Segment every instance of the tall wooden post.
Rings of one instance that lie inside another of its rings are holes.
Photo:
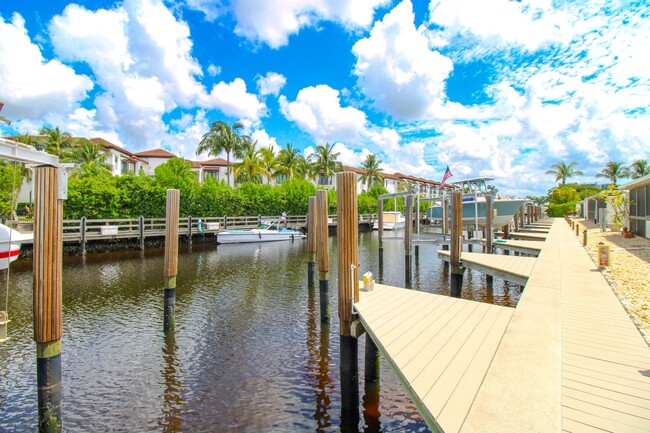
[[[191,245],[192,245],[192,216],[188,216],[187,219],[187,232],[188,244]]]
[[[168,189],[166,193],[166,224],[165,235],[164,258],[164,332],[174,331],[175,326],[175,299],[178,253],[179,215],[180,191],[175,189]]]
[[[443,195],[442,204],[442,234],[445,235],[449,234],[449,211],[448,207],[449,205],[449,201],[447,197]],[[449,245],[445,243],[442,246],[442,250],[449,250]],[[447,237],[444,235],[443,239]],[[446,266],[446,261],[445,264]]]
[[[418,194],[415,201],[415,233],[419,241],[420,227],[420,199],[419,192],[418,193]],[[417,259],[419,256],[419,243],[414,246],[414,254]],[[419,191],[419,187],[418,186],[418,191]]]
[[[143,250],[145,249],[145,233],[144,222],[144,218],[141,214],[139,217],[139,222],[138,226],[139,232],[139,239],[140,249]]]
[[[464,270],[460,264],[460,258],[462,247],[462,191],[454,191],[452,194],[451,219],[451,233],[450,254],[451,278],[451,296],[460,298],[462,289],[462,282]]]
[[[494,213],[494,204],[492,196],[486,196],[486,223],[485,234],[486,250],[487,254],[493,254],[493,230],[492,226]],[[492,284],[494,278],[490,275],[486,275],[486,281],[488,284]]]
[[[486,196],[486,218],[485,239],[486,251],[489,255],[493,253],[493,228],[492,228],[494,212],[494,204],[492,196]]]
[[[84,215],[81,219],[80,225],[81,243],[81,254],[84,255],[86,254],[86,227],[87,223],[86,218]]]
[[[328,202],[326,190],[316,190],[317,212],[316,210],[317,220],[316,224],[317,230],[316,238],[317,242],[318,268],[319,272],[320,310],[321,322],[329,322],[330,315],[329,300],[329,260],[328,237]]]
[[[379,250],[378,248],[379,256],[379,268],[383,270],[383,232],[384,222],[383,218],[384,200],[380,198],[378,201],[378,236]]]
[[[522,206],[519,211],[519,228],[523,230],[525,226],[524,221],[524,212],[525,210],[523,206]]]
[[[58,168],[51,166],[40,166],[35,168],[34,185],[35,193],[34,240],[33,262],[34,288],[33,310],[34,314],[34,337],[37,348],[37,383],[39,418],[39,432],[62,432],[61,401],[62,390],[61,373],[61,340],[63,331],[62,322],[62,230],[63,200],[59,199]]]
[[[308,237],[307,241],[308,247],[308,287],[313,289],[314,283],[314,274],[317,257],[316,242],[317,232],[316,215],[317,207],[316,196],[310,196],[308,203],[308,208],[307,225]]]
[[[358,361],[358,340],[352,328],[353,316],[352,307],[354,302],[358,302],[359,298],[358,257],[358,237],[356,179],[356,174],[352,172],[337,173],[337,233],[338,255],[338,310],[340,322],[340,352],[341,402],[342,410],[347,412],[350,417],[358,419],[359,407]]]
[[[503,238],[506,239],[510,239],[510,223],[505,224],[502,229],[503,233]]]
[[[406,211],[405,220],[404,242],[405,256],[405,281],[407,288],[411,283],[411,276],[412,256],[411,256],[413,232],[413,207],[414,197],[410,195],[405,197],[405,213]]]
[[[520,228],[519,223],[519,213],[521,209],[520,207],[515,213],[514,216],[514,231],[517,232],[518,232]]]

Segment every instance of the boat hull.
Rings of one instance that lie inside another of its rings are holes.
[[[492,224],[493,229],[502,227],[510,222],[519,208],[527,202],[523,199],[501,199],[493,201],[494,209],[494,214]],[[485,201],[464,201],[462,206],[463,214],[463,227],[469,229],[477,227],[483,229],[486,225],[486,205]],[[442,206],[432,206],[427,211],[427,216],[434,221],[438,222],[442,220]]]
[[[267,232],[260,230],[258,231],[236,230],[218,232],[216,236],[218,244],[252,243],[284,241],[302,239],[305,237],[302,233],[293,230],[281,231],[273,231]]]
[[[405,219],[401,212],[384,212],[383,223],[383,230],[395,230],[399,229],[404,228],[405,224]],[[379,229],[379,221],[374,221],[372,228],[374,231]]]

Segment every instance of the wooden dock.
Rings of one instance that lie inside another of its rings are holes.
[[[360,292],[360,299],[355,307],[364,326],[391,365],[429,425],[444,431],[457,431],[463,423],[511,317],[515,309],[376,284],[372,292]]]
[[[509,236],[511,239],[520,240],[530,240],[543,241],[547,238],[547,233],[540,233],[524,232],[518,231],[516,232],[510,232]]]
[[[523,254],[527,254],[533,256],[538,256],[541,250],[544,243],[543,241],[521,240],[514,240],[510,239],[506,240],[500,239],[493,242],[493,249],[500,249],[506,251],[511,251],[517,253]]]
[[[523,293],[515,309],[480,304],[476,302],[378,285],[374,292],[362,293],[355,307],[364,326],[394,369],[432,430],[447,432],[646,432],[650,431],[650,349],[630,319],[614,293],[566,222],[556,218],[539,255],[534,264]]]
[[[461,252],[460,258],[461,266],[471,269],[524,286],[529,278],[537,258],[531,257],[489,254],[465,252]],[[438,257],[443,260],[450,261],[450,251],[438,250]]]

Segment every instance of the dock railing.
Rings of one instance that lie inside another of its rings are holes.
[[[93,240],[109,240],[133,238],[140,239],[152,237],[162,237],[165,233],[165,218],[102,219],[90,219],[83,217],[79,219],[63,220],[63,241],[69,243],[77,242],[82,243]],[[281,220],[282,216],[272,215],[252,216],[181,217],[179,221],[179,235],[184,236],[190,236],[200,233],[199,226],[200,221],[204,234],[215,234],[220,231],[230,229],[251,229],[268,220]],[[307,215],[287,215],[287,227],[307,227]],[[359,215],[359,224],[370,224],[378,218],[376,214]],[[27,224],[15,221],[7,221],[8,225],[16,227],[20,230],[32,230],[31,224]],[[336,215],[330,215],[327,222],[331,226],[336,226],[337,220]]]

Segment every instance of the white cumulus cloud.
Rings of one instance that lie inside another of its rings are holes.
[[[286,83],[286,77],[281,74],[273,72],[269,72],[264,76],[259,76],[257,81],[257,85],[259,90],[260,95],[273,95],[277,96]]]
[[[376,8],[388,4],[389,0],[311,0],[303,2],[276,0],[234,0],[232,6],[233,13],[237,22],[235,32],[253,41],[258,41],[266,44],[273,48],[278,48],[288,43],[289,36],[298,33],[301,28],[315,25],[321,21],[333,21],[351,29],[368,27],[372,22],[374,14]]]
[[[3,102],[6,104],[2,114],[9,118],[18,117],[39,117],[51,111],[68,111],[76,109],[93,87],[91,79],[87,75],[78,74],[70,67],[55,59],[49,60],[44,58],[38,46],[32,42],[27,33],[23,17],[15,12],[8,23],[0,16],[0,78]]]
[[[352,47],[357,59],[354,72],[358,77],[358,83],[365,94],[372,99],[378,108],[396,118],[411,120],[424,118],[433,114],[436,110],[440,112],[447,102],[445,83],[453,68],[452,60],[429,48],[427,37],[419,30],[415,28],[412,4],[409,0],[404,0],[380,21],[375,24],[368,37],[360,40]]]

